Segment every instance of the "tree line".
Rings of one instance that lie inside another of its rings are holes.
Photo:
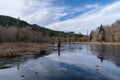
[[[90,32],[89,41],[96,42],[94,41],[101,42],[120,42],[120,20],[117,20],[117,21],[112,24],[113,25],[108,25],[106,26],[101,24],[100,27],[99,27],[95,30],[93,30]]]
[[[17,18],[13,18],[8,16],[0,15],[0,42],[51,42],[55,43],[53,42],[57,41],[58,37],[62,40],[60,41],[67,42],[80,41],[84,41],[83,37],[85,36],[81,34],[75,34],[74,32],[70,32],[66,33],[67,32],[57,31],[51,30],[47,28],[42,27],[35,24],[30,24],[25,21],[21,20],[19,19],[21,18],[15,19]]]

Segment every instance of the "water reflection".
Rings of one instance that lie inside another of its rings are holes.
[[[120,67],[120,52],[119,54],[120,50],[120,46],[104,45],[91,45],[91,49],[92,53],[98,57],[98,59],[100,59],[102,63],[104,60],[112,61],[116,66]]]
[[[98,57],[99,60],[100,58],[101,64],[103,62],[105,58],[104,59],[105,51],[106,47],[103,45],[101,45],[100,48],[100,50],[98,50],[98,54],[99,53],[97,57]]]
[[[17,66],[16,67],[18,71],[20,69],[20,65],[27,61],[30,61],[28,60],[34,57],[32,56],[23,56],[23,57],[9,58],[0,58],[0,69],[5,69],[13,67]]]
[[[98,59],[100,59],[101,63],[104,61],[104,57],[102,56],[98,56]]]
[[[94,45],[70,44],[70,47],[69,44],[65,44],[64,47],[60,48],[58,48],[58,51],[54,51],[49,53],[51,54],[43,57],[36,57],[32,56],[30,57],[26,57],[14,59],[0,59],[0,66],[9,65],[11,65],[11,67],[2,69],[0,69],[0,80],[119,80],[120,78],[120,53],[119,55],[120,47],[118,46],[114,46],[98,45]],[[58,55],[59,57],[62,52],[62,56],[58,59]]]
[[[60,52],[61,44],[60,38],[58,38],[58,56],[60,56]]]
[[[58,48],[58,56],[60,56],[60,48]]]
[[[17,70],[21,69],[20,68],[20,59],[18,57],[17,62]]]

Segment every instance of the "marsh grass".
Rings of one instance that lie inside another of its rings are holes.
[[[0,58],[7,57],[15,57],[24,55],[28,54],[26,55],[34,54],[34,52],[40,52],[41,50],[45,50],[48,46],[48,44],[46,43],[41,44],[37,43],[0,43]]]
[[[116,42],[70,42],[70,44],[85,44],[98,45],[102,45],[115,46],[120,46],[120,43]]]

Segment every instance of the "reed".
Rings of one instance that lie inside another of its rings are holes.
[[[40,52],[41,50],[45,50],[48,46],[50,44],[45,43],[39,44],[41,43],[26,43],[20,42],[22,43],[0,43],[0,57],[14,57],[24,55],[28,54],[26,55],[33,54],[35,53],[33,52]]]
[[[68,42],[71,44],[86,44],[99,45],[110,45],[113,46],[111,45],[116,46],[120,46],[120,43],[118,42]]]

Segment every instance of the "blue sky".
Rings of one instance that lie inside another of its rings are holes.
[[[41,26],[55,30],[64,31],[66,32],[73,31],[77,33],[82,32],[80,33],[86,34],[87,30],[92,31],[90,30],[95,29],[101,24],[106,25],[110,25],[117,20],[119,20],[120,18],[120,0],[10,0],[0,0],[0,15],[6,15],[11,16],[16,18],[19,17],[23,20],[24,20],[32,24],[37,24]]]
[[[98,6],[104,6],[112,3],[116,0],[58,0],[60,1],[56,0],[55,3],[57,5],[56,3],[59,3],[59,6],[67,6],[68,8],[68,10],[79,8],[83,8],[83,10],[77,11],[73,13],[75,14],[70,14],[70,13],[66,16],[62,17],[61,21],[62,20],[63,20],[71,18],[76,17],[89,11],[97,7]]]

